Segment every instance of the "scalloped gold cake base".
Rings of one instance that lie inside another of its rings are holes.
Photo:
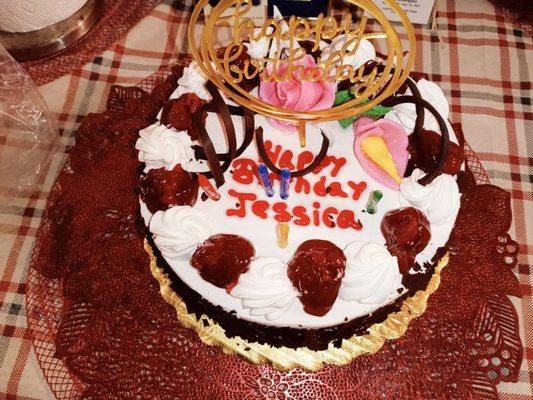
[[[251,343],[239,337],[228,338],[222,328],[215,321],[203,314],[198,320],[194,314],[189,314],[185,303],[170,287],[171,281],[161,268],[157,267],[157,261],[148,242],[145,240],[144,246],[150,257],[150,271],[159,283],[162,297],[176,309],[178,319],[182,325],[195,330],[203,342],[207,344],[220,346],[226,354],[237,354],[246,360],[255,364],[262,364],[269,363],[276,369],[281,371],[293,368],[301,368],[312,371],[316,371],[326,365],[346,365],[358,356],[372,354],[380,350],[386,340],[398,339],[405,333],[410,322],[425,312],[429,296],[438,289],[440,282],[440,275],[443,268],[448,264],[449,254],[447,253],[440,259],[434,273],[429,282],[426,290],[417,292],[411,297],[405,300],[400,311],[390,314],[384,322],[372,325],[369,329],[369,333],[361,336],[355,335],[349,339],[343,339],[340,349],[330,344],[327,350],[315,351],[304,348],[295,349],[283,347],[274,347],[267,344]]]

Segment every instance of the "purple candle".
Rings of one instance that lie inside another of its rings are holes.
[[[289,197],[290,181],[291,171],[285,168],[281,170],[280,195],[280,197],[284,200],[285,200]]]

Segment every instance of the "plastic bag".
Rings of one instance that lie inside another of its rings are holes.
[[[59,134],[55,122],[50,113],[35,84],[20,64],[19,65],[0,44],[0,204],[7,205],[19,203],[41,189],[45,176],[48,171],[52,158],[60,148]]]

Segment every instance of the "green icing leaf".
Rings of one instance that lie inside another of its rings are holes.
[[[383,106],[379,105],[377,105],[364,112],[363,115],[371,117],[379,117],[383,116],[393,109],[390,107]]]
[[[337,106],[346,102],[353,99],[354,97],[352,93],[348,90],[340,90],[342,91],[337,91],[335,95],[335,100],[333,106]]]
[[[383,116],[389,112],[393,108],[377,105],[366,111],[361,114],[357,114],[353,116],[349,117],[343,119],[338,121],[342,128],[346,128],[352,124],[362,115],[375,118]],[[334,106],[336,106],[344,103],[355,98],[352,93],[348,90],[343,90],[336,92]],[[371,101],[367,98],[360,100],[359,104],[365,104]]]
[[[349,117],[338,121],[342,128],[346,129],[348,127],[355,122],[355,121],[358,117],[358,115],[350,117]]]

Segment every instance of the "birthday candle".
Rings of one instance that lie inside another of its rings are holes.
[[[269,177],[269,173],[268,169],[265,164],[260,163],[258,166],[259,178],[260,176],[261,183],[264,189],[266,194],[268,197],[272,197],[274,195],[274,191]]]
[[[291,174],[290,170],[289,170],[285,168],[281,170],[280,195],[280,197],[284,200],[288,198],[289,197],[290,179]]]
[[[277,244],[279,248],[286,248],[288,245],[289,225],[285,223],[279,223],[276,227],[277,240]]]
[[[202,174],[198,174],[198,182],[204,191],[212,200],[217,201],[221,198],[220,194],[218,192],[215,187],[214,187],[206,176]]]
[[[374,190],[376,191],[371,191],[366,205],[366,209],[367,213],[371,214],[375,214],[377,211],[377,205],[382,198],[383,197],[383,193],[379,190]]]

